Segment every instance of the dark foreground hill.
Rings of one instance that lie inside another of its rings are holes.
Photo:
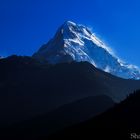
[[[12,56],[5,59],[1,59],[0,62],[0,107],[1,116],[0,117],[0,124],[9,123],[13,121],[19,121],[24,119],[28,119],[28,117],[33,117],[36,115],[42,114],[48,112],[61,106],[62,105],[81,99],[91,96],[102,95],[106,95],[112,98],[115,102],[122,100],[131,92],[136,89],[140,87],[140,82],[133,80],[126,80],[116,77],[97,69],[92,65],[86,62],[76,63],[75,62],[71,63],[57,64],[58,65],[41,64],[35,60],[29,57],[24,57]]]
[[[65,128],[84,121],[89,119],[95,116],[100,114],[100,113],[105,111],[115,104],[114,103],[109,97],[108,97],[104,95],[99,95],[101,96],[97,96],[85,98],[68,104],[63,105],[63,106],[48,113],[19,123],[14,124],[5,129],[1,130],[1,136],[9,137],[16,139],[25,139],[23,140],[32,139],[41,139],[41,137],[47,137],[47,136]]]
[[[57,108],[62,107],[67,108],[66,104],[71,106],[68,108],[73,108],[76,112],[81,111],[79,112],[85,115],[82,120],[83,122],[87,118],[91,117],[98,113],[105,111],[102,105],[106,103],[102,101],[104,100],[99,100],[97,107],[98,109],[96,113],[93,107],[89,108],[88,104],[84,103],[84,101],[82,105],[84,109],[85,113],[73,104],[80,100],[85,101],[90,98],[101,95],[102,96],[110,98],[115,102],[118,102],[126,98],[127,95],[140,87],[140,81],[130,80],[126,80],[116,77],[97,69],[92,65],[86,62],[76,63],[76,62],[51,65],[45,63],[41,63],[29,57],[23,57],[13,56],[0,60],[0,114],[0,124],[1,128],[17,123],[21,123],[26,120],[30,120],[39,116],[45,116],[45,120],[47,123],[46,114],[54,111],[52,118],[54,118],[59,122],[58,116],[64,116],[66,108],[61,113],[57,113]],[[74,118],[70,120],[70,122],[79,123],[76,119],[77,115],[71,114]],[[96,105],[94,101],[90,106]],[[100,103],[103,108],[99,108],[99,103]],[[94,113],[90,116],[93,109]],[[112,107],[113,103],[109,105]],[[70,124],[69,121],[66,126]],[[33,128],[33,124],[31,127]],[[92,103],[92,101],[89,102]]]
[[[106,112],[101,115],[97,116],[96,117],[78,125],[76,125],[70,128],[66,129],[65,130],[51,136],[50,139],[58,137],[56,138],[60,139],[67,138],[67,137],[72,138],[76,137],[80,139],[84,137],[90,138],[93,139],[98,139],[102,138],[107,139],[113,138],[111,139],[139,139],[140,137],[140,109],[139,111],[140,105],[140,91],[138,91],[133,94],[130,95],[127,99],[123,101],[119,104],[114,107],[115,108],[110,109]]]

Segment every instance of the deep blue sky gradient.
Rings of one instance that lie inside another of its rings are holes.
[[[115,54],[122,58],[122,60],[138,65],[140,68],[140,0],[78,0],[0,0],[0,55],[4,56],[8,56],[13,54],[22,55],[32,55],[42,44],[46,43],[49,39],[53,37],[57,29],[64,21],[69,20],[89,26],[104,42],[114,50]]]

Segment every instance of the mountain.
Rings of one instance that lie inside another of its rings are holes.
[[[112,106],[114,105],[114,103],[111,98],[108,97],[104,95],[99,95],[101,96],[93,96],[78,100],[62,106],[50,112],[22,122],[20,122],[10,126],[5,132],[6,132],[5,135],[9,137],[11,136],[12,137],[20,139],[20,140],[23,139],[27,140],[28,139],[42,139],[39,137],[43,136],[47,136],[56,132],[60,130],[78,123],[82,122],[91,118],[95,116],[100,114],[108,109]],[[1,131],[0,133],[1,135]]]
[[[51,139],[54,138],[60,139],[65,138],[68,136],[69,136],[69,138],[77,137],[80,139],[84,137],[87,137],[93,139],[99,139],[101,138],[108,139],[113,137],[113,139],[120,139],[118,138],[127,139],[139,139],[140,133],[139,129],[140,123],[140,119],[139,121],[140,115],[140,110],[139,112],[140,102],[140,91],[136,91],[135,93],[131,94],[128,98],[102,114],[91,119],[83,123],[76,125],[75,125],[60,132],[55,135],[52,135]]]
[[[3,59],[5,57],[0,56],[0,59]]]
[[[0,126],[6,126],[6,125],[25,120],[27,120],[41,114],[44,114],[64,105],[71,103],[84,98],[97,96],[100,95],[105,95],[111,98],[115,102],[119,102],[127,97],[129,93],[135,90],[140,88],[140,81],[134,80],[127,80],[116,77],[100,70],[96,68],[91,64],[87,62],[77,62],[67,63],[52,65],[45,63],[41,63],[31,57],[12,56],[0,60],[0,93],[1,91],[0,98],[0,113],[1,111],[0,120]]]
[[[47,61],[52,64],[67,62],[78,61],[76,62],[86,61],[94,65],[95,67],[112,74],[116,76],[128,79],[140,79],[140,69],[135,66],[131,65],[128,64],[123,62],[111,53],[109,48],[97,37],[96,38],[95,34],[90,31],[90,29],[82,25],[77,24],[70,21],[67,21],[60,27],[53,38],[46,44],[41,47],[33,56],[35,58],[41,61]]]

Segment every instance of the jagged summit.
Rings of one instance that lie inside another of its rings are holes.
[[[77,24],[72,21],[65,21],[64,24],[69,26],[70,25],[77,26],[75,25]]]
[[[33,57],[41,61],[47,60],[50,63],[54,64],[59,63],[76,61],[78,62],[82,61],[86,61],[92,64],[96,67],[102,70],[110,73],[119,77],[125,78],[128,79],[140,79],[140,70],[136,67],[132,65],[130,65],[120,61],[117,57],[112,54],[107,46],[87,27],[80,24],[76,24],[76,23],[69,21],[67,21],[62,25],[60,27],[53,38],[46,44],[41,47],[38,52],[33,55]]]

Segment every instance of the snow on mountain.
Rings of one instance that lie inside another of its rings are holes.
[[[33,56],[35,58],[41,61],[47,60],[50,63],[54,64],[59,63],[76,61],[78,62],[83,61],[87,61],[94,65],[95,67],[100,69],[104,71],[123,78],[130,79],[140,79],[140,69],[137,67],[123,62],[111,53],[109,48],[97,37],[96,38],[95,34],[90,31],[90,29],[82,25],[80,25],[70,21],[67,21],[59,28],[55,35],[53,39],[52,39],[46,44],[41,47]]]

